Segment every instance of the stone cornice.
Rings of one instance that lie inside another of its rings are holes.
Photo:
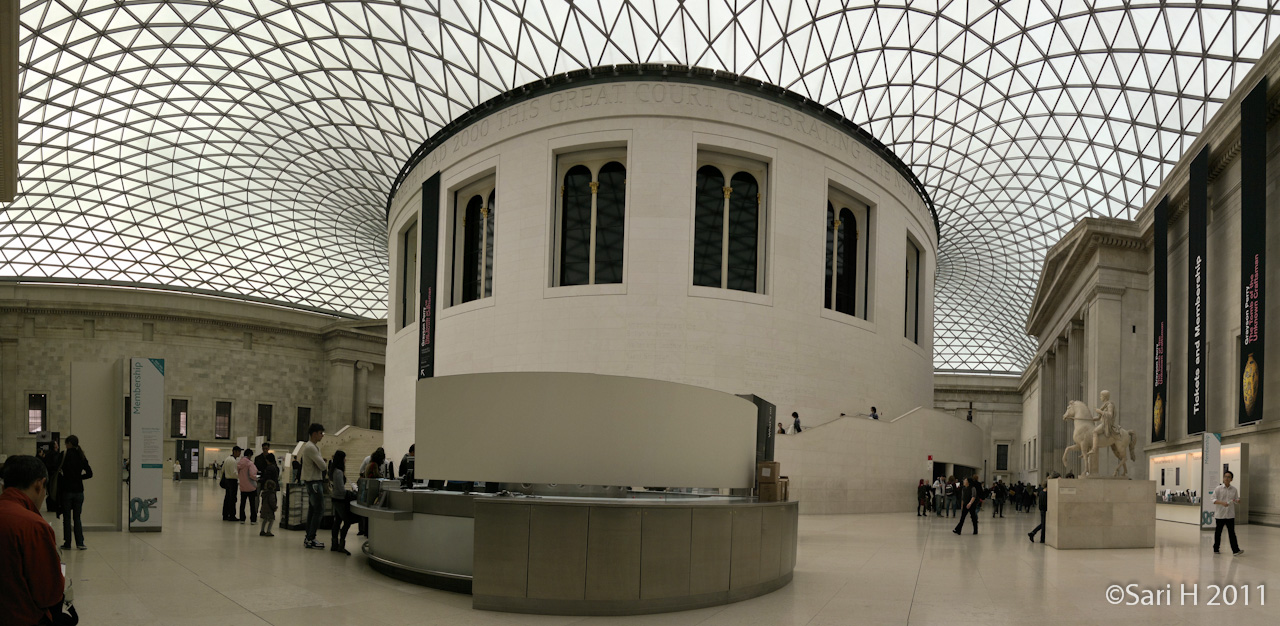
[[[259,332],[310,338],[320,341],[336,338],[346,338],[377,343],[384,346],[385,339],[375,334],[342,328],[326,328],[309,330],[286,325],[273,325],[207,316],[140,311],[121,311],[96,309],[87,307],[55,306],[44,306],[25,304],[0,304],[0,314],[85,316],[95,318],[133,319],[141,321],[155,321],[198,324],[252,332]]]

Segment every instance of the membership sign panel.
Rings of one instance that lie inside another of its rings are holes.
[[[1221,447],[1221,441],[1219,433],[1204,433],[1202,448],[1202,483],[1200,492],[1202,509],[1201,526],[1205,528],[1212,528],[1216,526],[1215,518],[1216,508],[1213,503],[1215,490],[1222,480]]]
[[[128,510],[129,528],[131,532],[161,530],[162,486],[165,471],[163,454],[164,390],[164,359],[132,358],[129,362],[128,378],[130,391],[130,410],[131,428],[129,466],[130,473]]]

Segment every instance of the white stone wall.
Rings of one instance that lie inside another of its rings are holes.
[[[917,505],[916,488],[920,479],[931,480],[928,455],[959,465],[981,468],[984,436],[981,426],[937,410],[924,408],[896,417],[885,416],[876,421],[861,417],[847,417],[808,429],[799,434],[779,435],[776,442],[776,458],[780,463],[780,473],[790,479],[790,499],[800,501],[800,512],[806,514],[843,514],[911,511]]]
[[[798,410],[804,421],[813,425],[876,407],[886,416],[932,405],[933,279],[936,267],[936,233],[923,202],[894,169],[855,141],[804,114],[729,90],[665,84],[666,100],[657,103],[654,83],[624,83],[577,90],[577,101],[600,102],[589,107],[567,108],[567,93],[541,96],[476,124],[433,152],[413,171],[393,201],[389,222],[391,302],[398,302],[398,234],[419,212],[422,181],[441,170],[444,192],[492,169],[498,175],[493,298],[439,310],[436,375],[505,371],[569,371],[653,378],[737,393],[754,393],[776,404],[780,418]],[[593,287],[550,288],[554,151],[625,141],[628,152],[625,284]],[[768,162],[766,293],[754,294],[691,287],[695,160],[700,147],[750,157]],[[869,321],[823,310],[826,191],[833,184],[872,206],[872,268]],[[386,398],[388,445],[408,448],[403,436],[411,433],[417,325],[389,331]],[[904,258],[908,233],[924,246],[920,346],[904,339]],[[442,293],[451,270],[442,244],[439,277]],[[441,220],[441,244],[450,238],[449,222]],[[683,94],[681,103],[671,102],[674,89]]]

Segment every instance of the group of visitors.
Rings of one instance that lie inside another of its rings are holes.
[[[221,464],[221,486],[225,491],[222,513],[223,521],[258,524],[260,508],[262,524],[259,536],[274,537],[272,532],[278,506],[277,493],[279,489],[280,473],[276,457],[270,450],[269,444],[264,442],[261,446],[261,452],[256,458],[252,458],[252,451],[243,449],[237,445],[233,447],[230,455]],[[237,495],[239,502],[238,517],[236,510]],[[246,519],[246,504],[249,511]]]

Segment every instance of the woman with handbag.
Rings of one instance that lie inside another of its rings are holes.
[[[84,501],[84,488],[83,481],[93,477],[93,473],[86,456],[79,445],[79,438],[75,435],[70,435],[65,440],[67,448],[61,463],[61,475],[59,479],[59,494],[63,516],[63,538],[62,549],[69,549],[71,540],[74,534],[77,549],[86,550],[81,517]]]
[[[330,550],[350,555],[349,551],[345,549],[345,540],[353,521],[349,506],[350,501],[355,498],[355,492],[347,492],[345,477],[345,452],[341,450],[336,450],[333,455],[330,465],[331,495],[333,514],[333,518]]]

